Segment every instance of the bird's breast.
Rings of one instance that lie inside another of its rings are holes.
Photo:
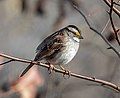
[[[64,65],[71,61],[73,59],[77,52],[79,48],[79,43],[74,41],[72,40],[74,39],[66,39],[68,40],[66,44],[65,42],[65,48],[64,46],[62,52],[61,50],[56,53],[53,58],[49,60],[50,63],[54,65]]]

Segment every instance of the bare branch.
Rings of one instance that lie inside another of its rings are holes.
[[[0,64],[1,65],[3,65],[11,62],[15,60],[12,59],[10,60],[9,60]]]
[[[118,36],[118,31],[120,30],[116,30],[113,20],[112,16],[113,8],[114,7],[113,4],[114,4],[113,0],[111,0],[111,4],[109,14],[110,20],[113,30],[115,34],[116,41],[118,42],[118,43],[120,47],[120,42]]]
[[[119,4],[115,2],[113,2],[115,5],[120,6],[120,4]]]
[[[120,12],[117,8],[113,7],[113,11],[119,16],[120,19]],[[103,0],[110,8],[111,4],[109,1],[110,0]]]
[[[71,76],[81,79],[87,80],[90,81],[100,84],[101,84],[101,86],[109,87],[110,88],[116,91],[116,92],[120,92],[120,87],[114,84],[113,83],[98,79],[94,77],[90,77],[81,75],[71,72]],[[48,69],[51,67],[49,65],[39,62],[37,62],[30,60],[18,58],[11,56],[1,53],[0,52],[0,56],[6,58],[16,61],[26,63],[30,63],[28,64],[32,63],[36,65],[37,65],[47,68]],[[53,70],[56,72],[64,74],[69,75],[69,73],[65,71],[54,67]]]
[[[102,29],[101,34],[103,34],[103,33],[107,27],[110,21],[110,19],[108,19],[107,23],[106,23],[104,28]]]
[[[118,52],[118,50],[110,43],[109,42],[101,33],[102,32],[97,31],[94,27],[91,26],[89,21],[88,20],[88,19],[81,10],[79,10],[77,6],[73,4],[72,4],[75,9],[82,15],[85,20],[85,21],[91,30],[92,30],[96,33],[107,43],[110,48],[111,49],[117,54],[120,59],[120,52]]]

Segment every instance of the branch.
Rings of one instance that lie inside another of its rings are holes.
[[[98,34],[107,44],[109,47],[109,49],[112,49],[118,56],[120,59],[120,52],[118,52],[118,50],[110,43],[109,42],[101,33],[102,32],[97,31],[94,27],[91,26],[88,20],[88,19],[81,10],[79,10],[77,6],[73,4],[72,5],[74,8],[76,10],[82,15],[85,21],[91,30]]]
[[[1,65],[3,65],[11,62],[15,60],[12,59],[5,62],[1,63],[0,64]]]
[[[81,75],[71,72],[70,74],[72,77],[76,77],[77,78],[86,80],[101,84],[101,86],[105,86],[110,88],[116,91],[116,92],[120,92],[120,87],[116,86],[118,85],[113,84],[113,83],[98,79],[94,77],[90,77]],[[1,53],[0,52],[0,56],[5,58],[10,59],[14,61],[16,61],[26,63],[30,63],[28,64],[32,63],[36,65],[38,65],[48,69],[50,68],[50,66],[46,64],[40,62],[36,62],[31,60],[24,59],[11,56]],[[69,73],[65,71],[54,67],[53,70],[56,72],[64,74],[69,75]]]
[[[108,20],[101,32],[102,35],[103,33],[107,27],[110,21],[110,19],[108,19]]]
[[[113,7],[113,11],[119,16],[120,19],[120,12],[117,8]],[[110,4],[109,0],[102,0],[110,7],[111,7],[111,2]]]
[[[115,5],[120,6],[120,4],[119,4],[115,2],[113,2]]]
[[[113,4],[114,4],[113,0],[111,0],[111,4],[109,14],[110,19],[113,30],[115,34],[116,41],[117,41],[120,47],[120,42],[118,36],[118,32],[119,30],[120,29],[116,30],[113,20],[112,16],[113,8],[114,7]]]

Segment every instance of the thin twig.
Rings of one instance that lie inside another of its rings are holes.
[[[82,15],[85,20],[85,21],[91,30],[92,30],[96,33],[108,44],[110,50],[111,48],[118,56],[120,59],[120,52],[118,52],[118,50],[110,43],[109,42],[101,33],[102,32],[97,31],[94,27],[91,26],[89,20],[88,22],[88,17],[86,17],[82,11],[78,9],[78,7],[76,5],[72,4],[75,9]]]
[[[101,32],[102,35],[103,33],[107,27],[110,21],[110,19],[108,19],[108,20]]]
[[[117,28],[115,28],[112,16],[113,8],[113,6],[114,8],[113,3],[114,5],[113,0],[111,0],[111,4],[109,14],[110,20],[113,30],[115,34],[115,38],[117,42],[119,45],[120,47],[120,42],[118,36],[118,31],[120,31],[115,29]]]
[[[120,19],[120,12],[117,8],[113,7],[113,11],[119,16]],[[109,1],[110,0],[103,0],[110,8],[111,4]]]
[[[3,65],[11,62],[15,60],[12,59],[5,62],[1,63],[0,64],[1,65]]]
[[[100,79],[98,79],[94,77],[90,77],[81,75],[71,72],[70,75],[74,77],[86,80],[101,84],[101,86],[105,86],[111,88],[117,92],[120,92],[120,87],[110,82],[105,81]],[[30,60],[18,58],[11,56],[1,53],[0,52],[0,56],[6,58],[16,61],[26,63],[30,63],[28,64],[32,63],[36,65],[38,65],[48,69],[50,68],[50,66],[46,64],[39,62],[37,62]],[[65,71],[54,67],[53,70],[56,72],[64,74],[69,75],[69,73]]]
[[[119,4],[115,2],[113,2],[115,5],[120,6],[120,4]]]

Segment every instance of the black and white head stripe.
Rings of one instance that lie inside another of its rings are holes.
[[[69,25],[65,28],[67,28],[67,30],[76,34],[79,36],[80,36],[80,31],[76,26],[72,25]]]

